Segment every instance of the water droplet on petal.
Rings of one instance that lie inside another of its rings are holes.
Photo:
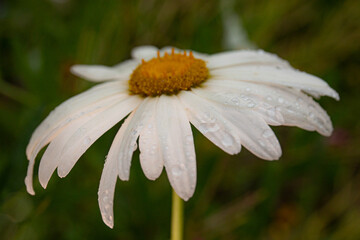
[[[84,140],[84,144],[87,145],[91,143],[91,138],[90,137],[86,137]]]
[[[284,99],[280,97],[279,96],[278,101],[279,103],[283,103],[284,101]]]
[[[250,108],[253,108],[255,105],[255,103],[251,101],[246,105]]]
[[[182,174],[182,170],[179,168],[181,167],[175,166],[171,169],[172,174],[175,176],[180,176]]]
[[[265,144],[262,140],[258,140],[259,144],[263,147],[265,146]]]
[[[239,99],[237,97],[233,97],[231,100],[235,105],[239,105]]]
[[[205,134],[209,132],[214,132],[219,130],[220,128],[218,124],[214,123],[201,123],[199,129],[203,134]]]
[[[134,152],[137,148],[137,143],[135,141],[133,144],[133,150]]]
[[[274,135],[272,131],[269,129],[266,130],[265,129],[262,135],[264,138],[268,138]]]
[[[233,140],[231,136],[229,135],[225,135],[222,139],[221,141],[224,146],[227,147],[233,145]]]

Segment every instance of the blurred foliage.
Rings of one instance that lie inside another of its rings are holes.
[[[105,156],[120,124],[100,138],[85,154],[67,177],[60,180],[54,174],[46,190],[42,190],[36,178],[35,183],[36,196],[27,195],[23,181],[27,165],[25,149],[32,132],[53,108],[66,99],[88,88],[92,85],[69,74],[69,66],[75,63],[112,65],[128,58],[132,47],[144,44],[160,46],[172,45],[208,53],[213,53],[224,50],[223,41],[224,32],[223,25],[224,12],[220,1],[198,0],[167,1],[153,0],[120,1],[51,0],[6,0],[0,2],[0,223],[0,239],[169,239],[171,189],[164,172],[159,180],[153,182],[146,179],[141,170],[137,152],[134,157],[129,182],[118,182],[115,200],[115,227],[112,231],[102,223],[97,203],[97,190]],[[360,108],[360,11],[360,0],[316,0],[312,1],[290,0],[250,1],[240,0],[227,4],[239,16],[251,42],[258,47],[289,60],[295,67],[321,77],[340,93],[340,103],[325,97],[319,101],[332,117],[335,131],[330,138],[296,128],[276,127],[276,132],[283,149],[283,155],[278,162],[266,162],[258,159],[244,149],[238,156],[228,156],[195,131],[198,172],[198,182],[195,194],[185,205],[185,239],[307,239],[347,240],[360,239],[360,162]]]

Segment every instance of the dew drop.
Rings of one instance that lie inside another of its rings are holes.
[[[239,105],[239,99],[237,97],[233,97],[231,100],[235,105]]]
[[[273,132],[269,129],[265,129],[267,130],[264,130],[262,135],[264,138],[268,138],[272,136],[273,136]]]
[[[84,144],[87,145],[91,143],[91,138],[90,137],[86,137],[84,140]]]
[[[315,114],[313,112],[309,112],[309,117],[310,119],[314,119],[315,118]]]
[[[231,136],[227,135],[226,135],[222,138],[221,143],[226,147],[233,145],[233,140]]]
[[[137,143],[135,141],[132,145],[133,146],[133,150],[134,152],[137,148]]]
[[[171,171],[174,176],[180,176],[182,174],[182,170],[177,166],[173,167]]]
[[[204,134],[208,133],[209,132],[214,132],[219,130],[220,128],[218,124],[214,123],[201,123],[200,126],[199,130]]]
[[[258,140],[258,142],[263,148],[265,145],[265,144],[262,140]]]
[[[279,96],[278,101],[279,103],[283,103],[284,101],[284,99],[280,97]]]
[[[268,101],[272,101],[272,97],[271,96],[267,96],[266,99]]]
[[[246,105],[250,108],[253,108],[255,105],[255,103],[251,101]]]

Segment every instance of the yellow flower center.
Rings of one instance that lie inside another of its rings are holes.
[[[129,89],[131,93],[146,96],[158,96],[163,94],[172,95],[184,90],[188,90],[199,85],[207,79],[209,75],[209,72],[204,61],[199,59],[196,59],[191,52],[187,56],[186,50],[183,54],[174,52],[173,48],[171,54],[165,53],[164,57],[160,57],[160,53],[158,50],[157,57],[147,61],[142,60],[142,62],[133,72],[129,81]]]

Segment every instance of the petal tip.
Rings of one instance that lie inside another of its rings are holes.
[[[32,180],[27,177],[25,179],[25,183],[27,192],[31,195],[35,195],[35,192],[33,188]]]

